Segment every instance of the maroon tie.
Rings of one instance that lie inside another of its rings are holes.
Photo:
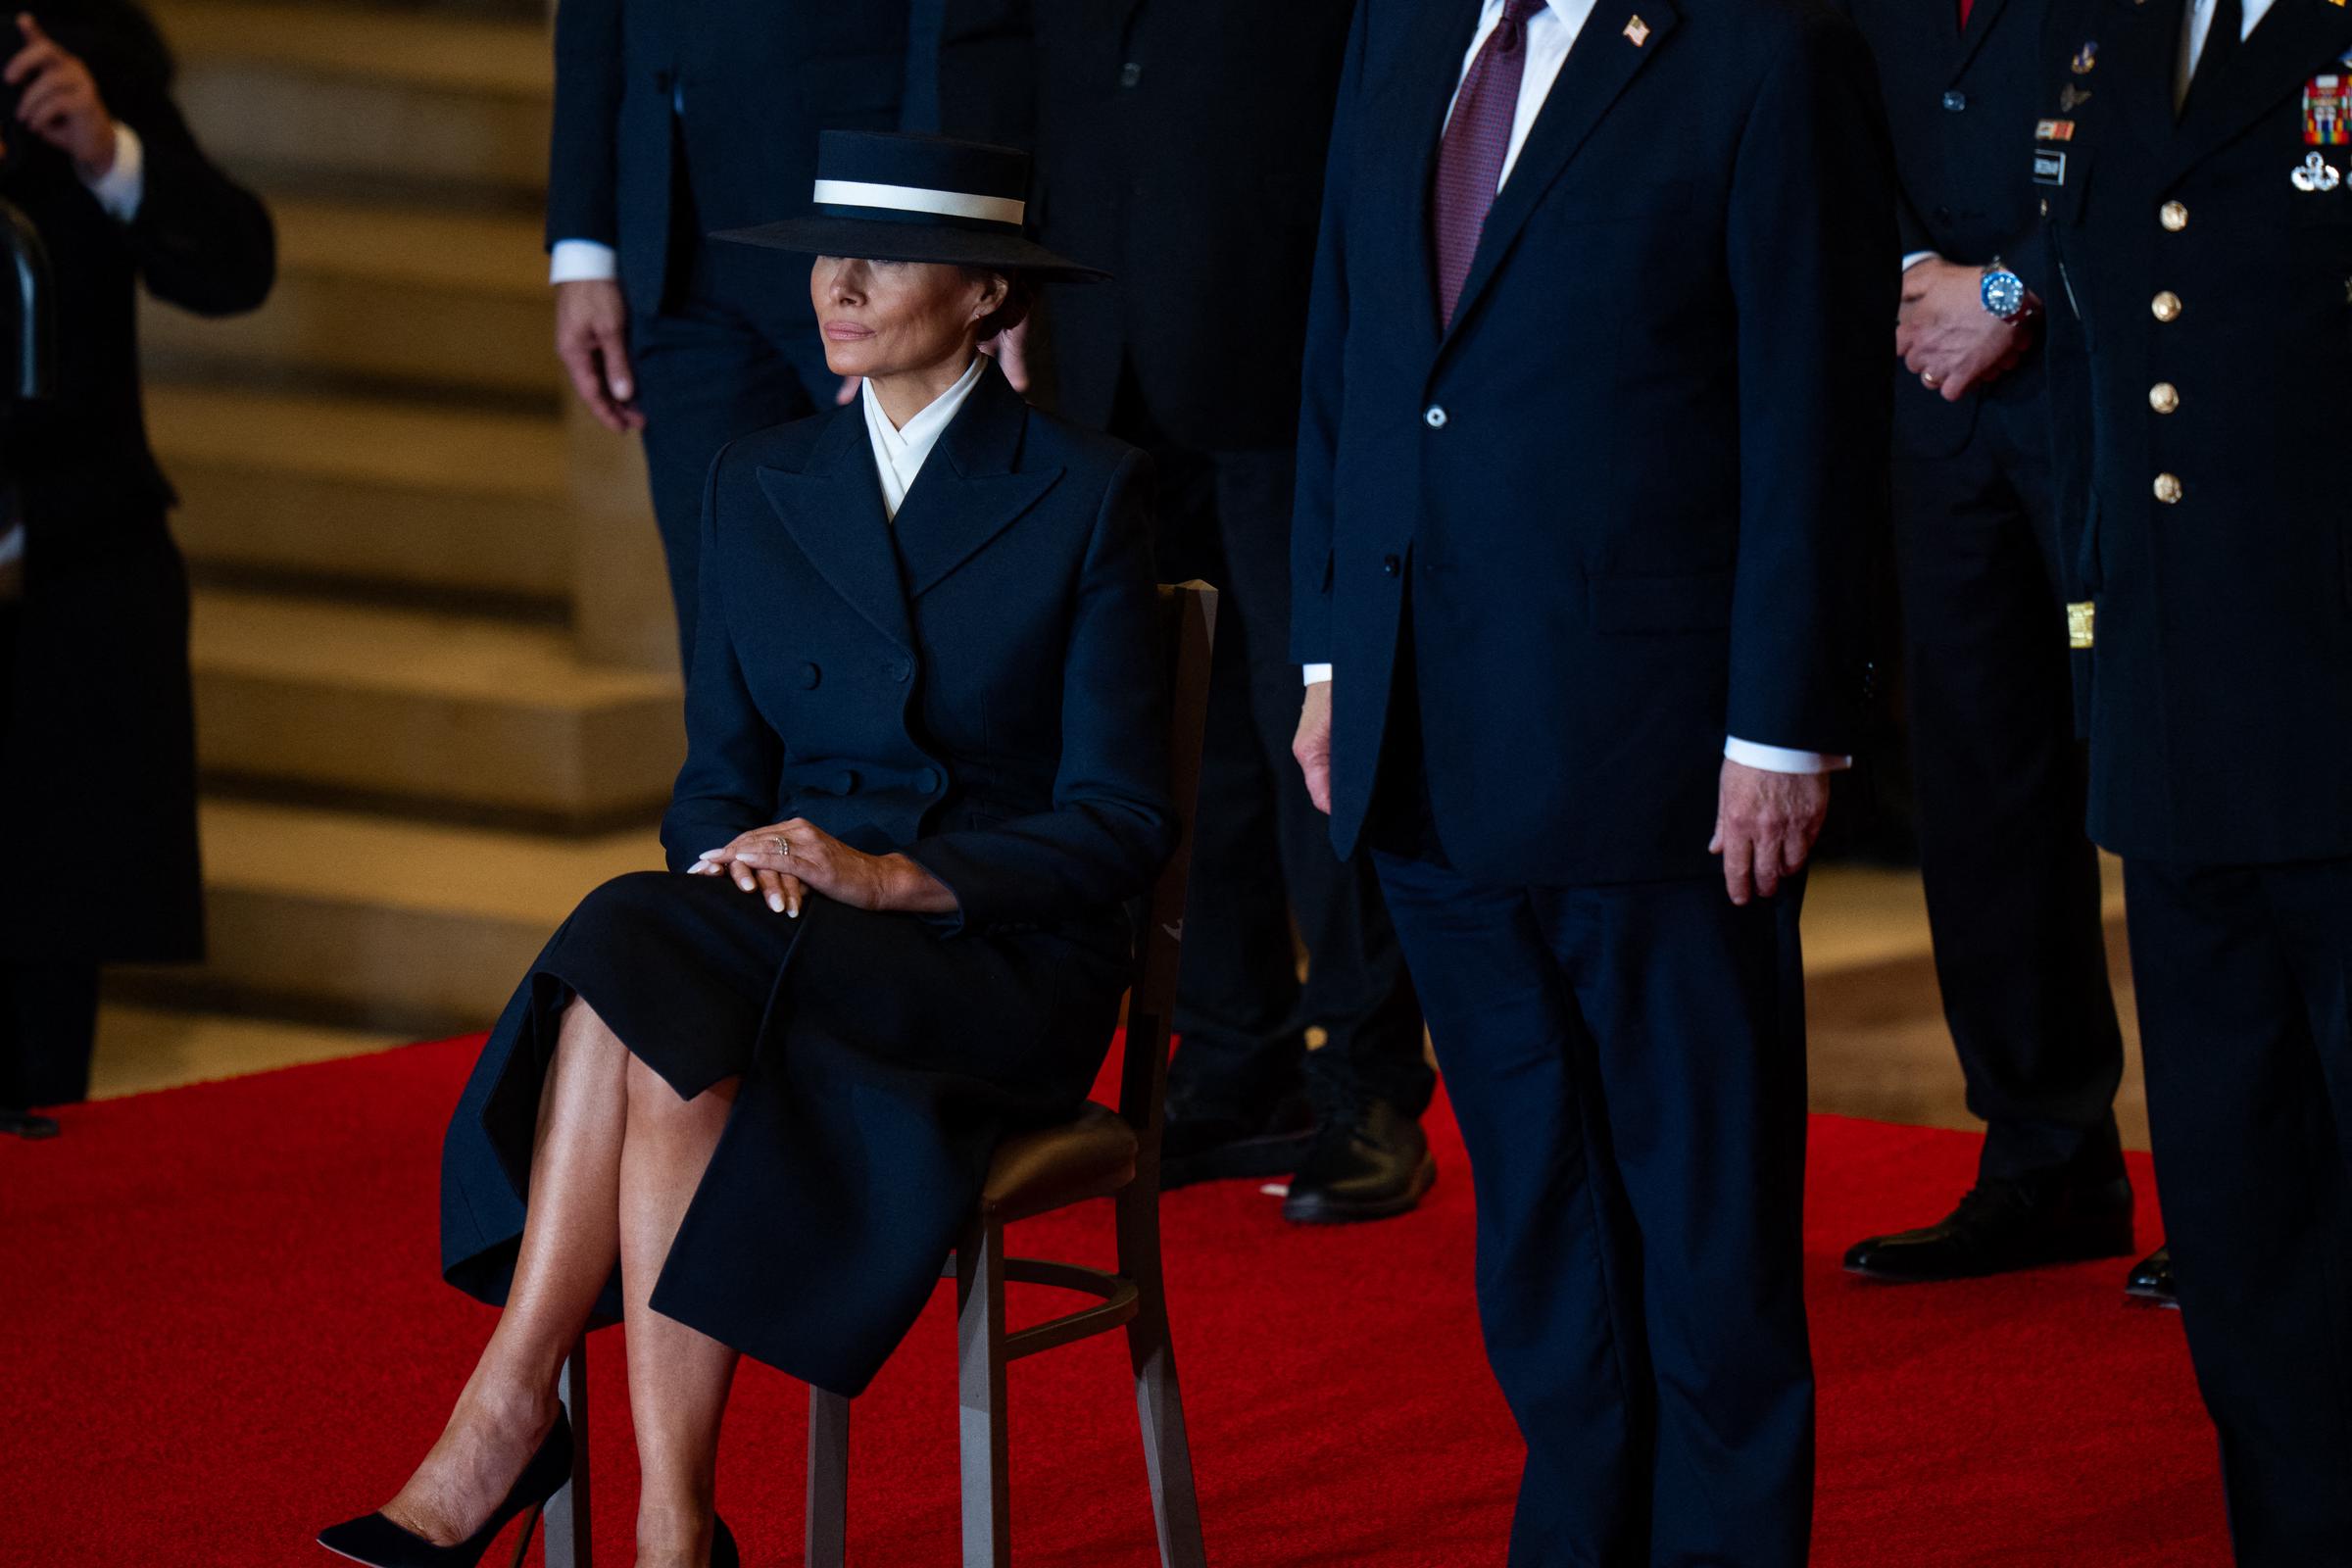
[[[1480,49],[1462,82],[1444,132],[1434,191],[1433,213],[1442,328],[1449,325],[1501,177],[1519,98],[1526,60],[1525,24],[1548,0],[1506,0],[1502,17]]]

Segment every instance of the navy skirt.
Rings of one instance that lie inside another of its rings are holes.
[[[620,877],[592,892],[548,943],[493,1029],[453,1117],[443,1151],[442,1246],[445,1278],[480,1300],[504,1304],[522,1227],[539,1101],[565,1006],[582,997],[636,1056],[687,1099],[729,1077],[743,1080],[729,1121],[653,1291],[654,1308],[812,1384],[853,1396],[868,1383],[919,1312],[973,1207],[995,1148],[1008,1133],[1067,1116],[1088,1092],[1112,1036],[1133,935],[1118,909],[1052,928],[953,934],[920,915],[869,913],[811,897],[794,921],[723,878],[647,871]],[[598,1304],[601,1316],[620,1315],[617,1275]]]

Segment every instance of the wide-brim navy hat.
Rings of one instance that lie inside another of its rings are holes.
[[[821,132],[811,209],[803,216],[754,226],[717,231],[713,238],[814,255],[969,266],[1066,280],[1102,280],[1110,274],[1060,257],[1029,237],[1026,201],[1031,159],[1018,149],[928,135],[830,130]]]

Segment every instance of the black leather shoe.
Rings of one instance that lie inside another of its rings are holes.
[[[60,1135],[60,1125],[52,1118],[17,1109],[0,1109],[0,1136],[14,1136],[30,1141],[54,1138]]]
[[[526,1520],[515,1544],[511,1568],[519,1568],[545,1503],[572,1478],[574,1446],[567,1415],[560,1411],[552,1429],[526,1463],[511,1492],[471,1538],[443,1546],[424,1540],[376,1512],[333,1526],[318,1535],[318,1544],[330,1551],[372,1568],[475,1568],[502,1530],[518,1515]]]
[[[1385,1100],[1376,1100],[1330,1116],[1318,1131],[1311,1151],[1293,1176],[1283,1209],[1284,1218],[1299,1224],[1326,1224],[1375,1220],[1402,1214],[1414,1208],[1436,1180],[1436,1166],[1420,1125]]]
[[[1295,1093],[1282,1099],[1270,1108],[1246,1108],[1224,1102],[1185,1096],[1172,1092],[1163,1121],[1160,1183],[1163,1192],[1207,1180],[1275,1177],[1293,1171],[1307,1155],[1313,1140],[1313,1116],[1303,1094]]]
[[[2134,1267],[2128,1277],[2125,1289],[2128,1298],[2175,1309],[2179,1308],[2172,1258],[2168,1245],[2158,1249]]]
[[[2132,1192],[2127,1179],[2088,1186],[1982,1181],[1943,1221],[1928,1227],[1863,1240],[1848,1251],[1843,1262],[1849,1271],[1887,1282],[1926,1282],[1973,1278],[2044,1265],[2128,1255],[2134,1250]]]

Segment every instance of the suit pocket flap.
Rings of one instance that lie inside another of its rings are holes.
[[[1726,629],[1730,622],[1734,574],[1727,570],[1692,574],[1594,576],[1588,583],[1590,612],[1595,629],[1604,634],[1697,632]]]

